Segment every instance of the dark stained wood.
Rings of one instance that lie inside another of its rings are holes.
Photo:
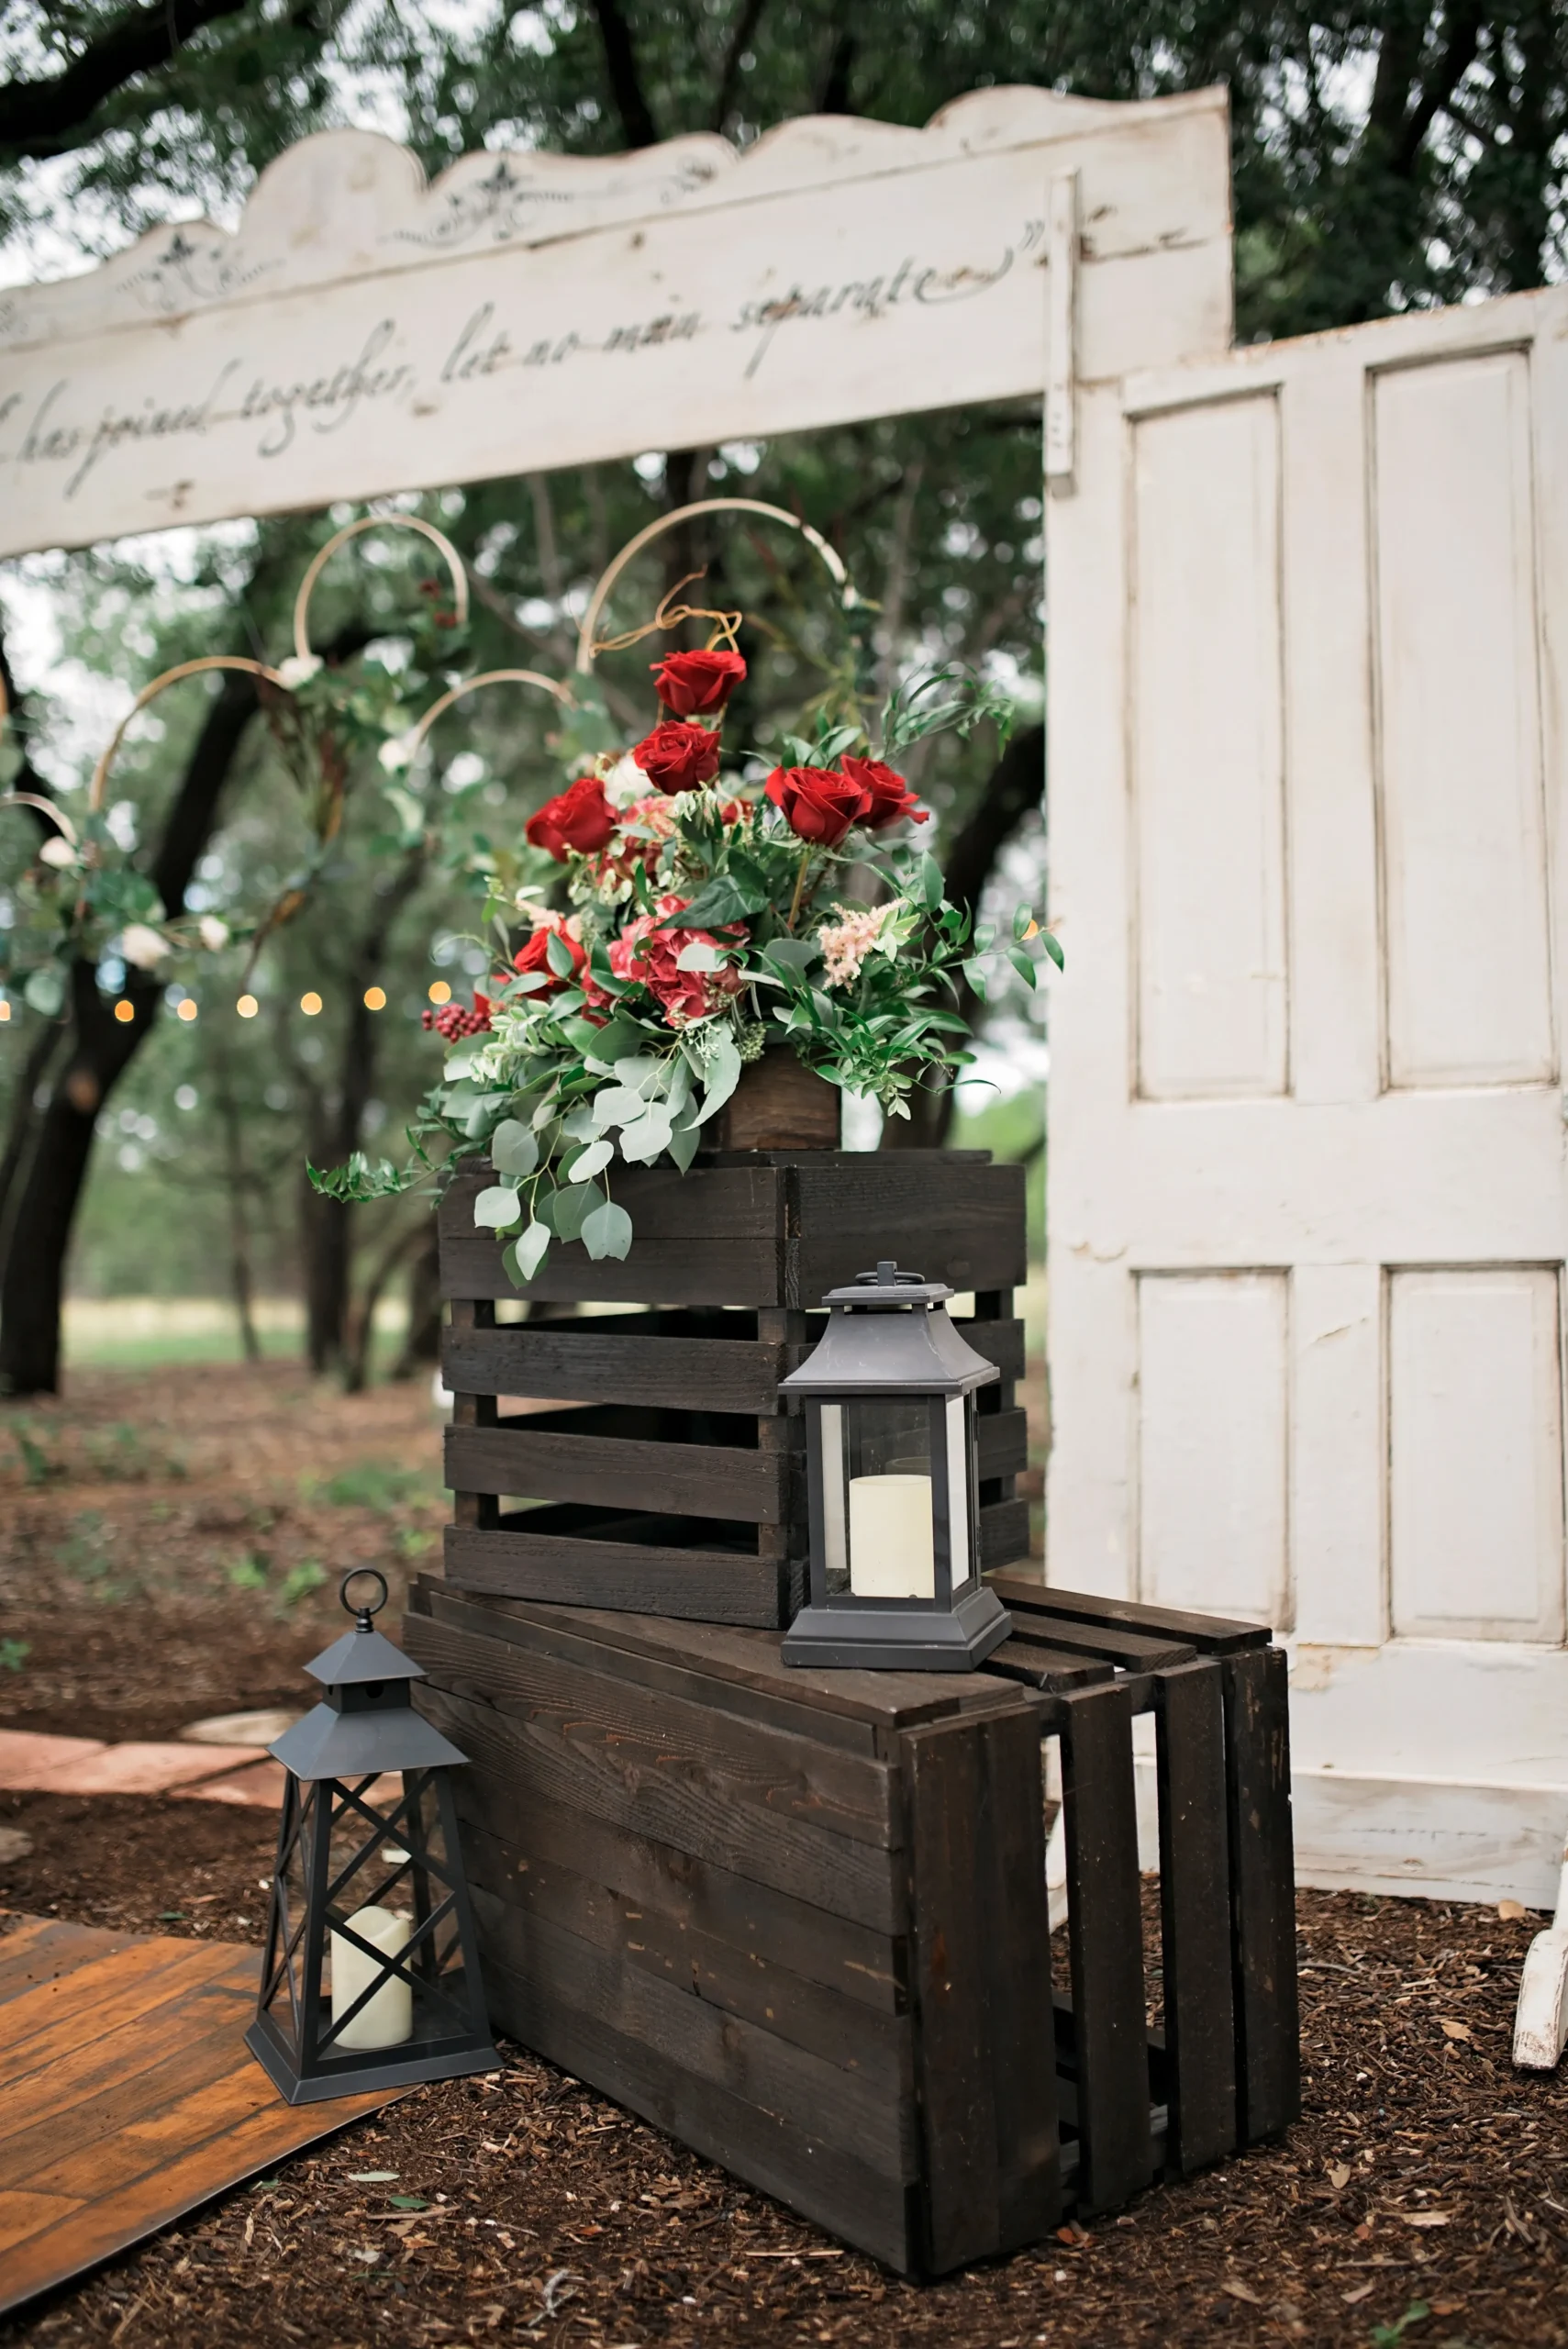
[[[1223,1667],[1218,1660],[1206,1660],[1155,1675],[1158,1802],[1159,1806],[1168,2165],[1184,2175],[1232,2151],[1237,2142],[1235,2025],[1229,1945],[1229,1865],[1226,1814]]]
[[[1027,1414],[1020,1408],[1010,1408],[979,1415],[976,1421],[976,1444],[978,1473],[982,1482],[1019,1473],[1028,1465]]]
[[[830,1288],[849,1283],[887,1253],[892,1240],[928,1279],[945,1281],[958,1292],[1020,1286],[1027,1277],[1025,1171],[1018,1165],[977,1164],[954,1154],[928,1152],[883,1152],[874,1153],[840,1153],[816,1163],[806,1159],[789,1170],[792,1231],[800,1235],[792,1246],[787,1302],[810,1308]]]
[[[677,2063],[692,2076],[824,2139],[877,2175],[903,2182],[918,2174],[912,2110],[863,2078],[807,2052],[738,2015],[728,2014],[639,1967],[621,1965],[595,1943],[481,1891],[476,1898],[492,1964],[518,1978],[547,1982],[553,1997],[624,2036],[637,2038]]]
[[[815,2129],[751,2104],[743,2097],[698,2076],[635,2033],[617,2030],[570,1999],[570,1980],[539,1964],[520,1974],[496,1960],[486,1974],[494,2020],[502,2030],[744,2179],[904,2273],[918,2266],[917,2190],[914,2181],[889,2177],[844,2154],[817,2131],[830,2119],[830,2106],[811,2115]]]
[[[1070,1617],[1085,1625],[1116,1628],[1176,1640],[1200,1653],[1223,1655],[1268,1647],[1272,1635],[1268,1627],[1061,1589],[1019,1568],[989,1575],[997,1595],[1009,1609]]]
[[[679,1623],[604,1610],[513,1605],[494,1609],[519,1624],[550,1625],[630,1655],[688,1666],[710,1684],[706,1700],[757,1720],[775,1717],[757,1709],[752,1697],[810,1709],[817,1736],[828,1737],[830,1717],[889,1731],[953,1713],[968,1706],[999,1707],[1014,1700],[984,1675],[829,1670],[784,1666],[780,1635],[719,1625]],[[416,1607],[434,1602],[442,1586],[427,1575],[415,1586]],[[606,1671],[626,1668],[606,1659]]]
[[[649,1520],[566,1507],[513,1515],[492,1530],[453,1526],[445,1530],[445,1571],[453,1586],[506,1598],[617,1609],[705,1622],[769,1627],[789,1620],[799,1600],[800,1578],[786,1560],[766,1559],[717,1542],[699,1548],[628,1537],[652,1523],[662,1524],[673,1537],[682,1531],[684,1520]]]
[[[899,1930],[904,1920],[905,1879],[887,1851],[791,1818],[771,1819],[761,1805],[738,1818],[723,1775],[673,1769],[668,1742],[630,1738],[606,1722],[583,1720],[566,1701],[531,1706],[524,1717],[428,1684],[420,1686],[418,1705],[483,1771],[506,1783],[517,1802],[559,1802],[624,1830],[675,1844],[704,1859],[885,1933]]]
[[[530,1415],[507,1427],[448,1430],[445,1444],[445,1482],[458,1491],[478,1491],[757,1523],[782,1522],[785,1506],[784,1463],[755,1449],[726,1444],[692,1444],[570,1431],[566,1419],[590,1417],[585,1413]]]
[[[977,1315],[973,1318],[954,1317],[954,1325],[973,1349],[999,1369],[1005,1386],[1023,1378],[1025,1372],[1025,1326],[1021,1319],[984,1319]]]
[[[641,1316],[602,1316],[573,1322],[504,1327],[486,1332],[444,1331],[443,1375],[449,1388],[496,1394],[763,1413],[775,1409],[777,1379],[794,1366],[797,1349],[720,1337],[680,1337],[641,1333],[637,1327]]]
[[[0,2313],[7,2312],[171,2222],[188,2210],[391,2100],[391,2095],[366,2096],[290,2109],[244,2048],[242,2033],[255,2009],[258,1954],[228,1945],[116,1935],[0,1914]]]
[[[1050,2008],[1050,1936],[1045,1893],[1039,1741],[1030,1714],[1023,1709],[915,1730],[906,1736],[919,2080],[926,2182],[924,2264],[934,2274],[1038,2239],[1060,2213]]]
[[[1228,1658],[1224,1664],[1233,1943],[1236,1983],[1240,2127],[1244,2143],[1275,2135],[1300,2116],[1300,2038],[1296,1946],[1286,1656],[1282,1649]]]
[[[659,1303],[674,1305],[762,1307],[783,1302],[780,1245],[772,1240],[713,1238],[695,1245],[695,1235],[666,1240],[639,1236],[626,1260],[592,1261],[580,1242],[554,1242],[539,1274],[523,1288],[512,1284],[501,1266],[502,1245],[484,1232],[442,1235],[440,1249],[442,1295],[450,1298],[518,1297],[560,1302]],[[617,1201],[628,1203],[617,1184]]]
[[[1026,1499],[1005,1498],[988,1505],[983,1499],[980,1514],[981,1562],[984,1573],[1028,1553],[1029,1506]]]
[[[1130,1671],[1146,1672],[1170,1668],[1195,1659],[1192,1645],[1171,1639],[1116,1629],[1086,1626],[1063,1614],[1014,1612],[1011,1641],[1025,1647],[1035,1643],[1056,1652],[1100,1659]]]
[[[987,1658],[983,1670],[1013,1679],[1026,1686],[1052,1693],[1111,1683],[1116,1676],[1115,1666],[1108,1661],[1054,1649],[1031,1640],[1009,1637]]]
[[[707,1130],[715,1152],[784,1151],[793,1154],[803,1149],[836,1152],[839,1148],[842,1103],[841,1090],[806,1066],[787,1046],[766,1052],[744,1070],[734,1093]]]
[[[1069,1927],[1080,2160],[1077,2185],[1080,2210],[1099,2210],[1119,2206],[1151,2181],[1152,2167],[1141,1950],[1140,1902],[1130,1707],[1125,1688],[1114,1686],[1086,1690],[1060,1699],[1070,1910]]]
[[[783,1186],[779,1168],[765,1160],[746,1160],[722,1168],[697,1164],[684,1176],[673,1166],[616,1169],[616,1197],[627,1207],[637,1232],[634,1248],[647,1241],[695,1241],[704,1248],[716,1241],[778,1240],[783,1234]],[[478,1192],[496,1179],[484,1161],[470,1161],[455,1174],[437,1210],[441,1244],[475,1234],[472,1205]],[[679,1301],[652,1297],[642,1302]]]
[[[884,1764],[760,1723],[739,1724],[730,1716],[672,1692],[648,1690],[622,1678],[609,1678],[560,1654],[542,1657],[510,1641],[484,1638],[438,1619],[411,1616],[406,1621],[406,1648],[442,1687],[459,1695],[476,1694],[519,1722],[567,1714],[574,1739],[601,1731],[659,1753],[666,1778],[701,1781],[706,1792],[727,1804],[736,1844],[742,1847],[752,1832],[774,1836],[796,1825],[884,1850],[895,1848],[903,1834],[890,1774]]]

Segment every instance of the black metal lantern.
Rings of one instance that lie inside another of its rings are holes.
[[[291,2105],[500,2068],[485,2014],[473,1919],[459,1851],[456,1815],[447,1772],[467,1758],[410,1706],[409,1684],[425,1674],[373,1628],[373,1616],[387,1600],[386,1580],[372,1568],[345,1575],[339,1595],[357,1623],[306,1667],[327,1689],[326,1698],[269,1748],[287,1774],[257,2015],[246,2043]],[[356,1609],[347,1596],[350,1583],[367,1573],[381,1586],[377,1603]],[[377,1800],[377,1780],[400,1773],[402,1798],[389,1804]]]
[[[807,1421],[811,1597],[783,1642],[785,1664],[949,1671],[971,1670],[1007,1636],[1009,1618],[980,1575],[974,1396],[1000,1373],[967,1344],[945,1310],[952,1290],[884,1261],[851,1286],[828,1294],[828,1327],[806,1363],[781,1382],[780,1392],[803,1399]]]

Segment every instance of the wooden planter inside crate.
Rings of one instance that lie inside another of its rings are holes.
[[[404,1641],[429,1675],[417,1701],[472,1758],[454,1781],[492,2020],[498,2028],[895,2269],[931,2275],[1038,2240],[1070,2209],[1100,2211],[1285,2126],[1299,2108],[1284,1657],[1258,1629],[1081,1598],[1002,1576],[1016,1630],[984,1673],[946,1676],[784,1669],[773,1633],[473,1597],[427,1578],[414,1590]],[[1162,2030],[1146,2028],[1132,1732],[1140,1711],[1155,1716],[1161,1815]],[[1072,1991],[1054,1997],[1044,1874],[1041,1738],[1061,1739],[1067,1813]]]
[[[537,1279],[519,1290],[502,1272],[500,1242],[473,1227],[473,1197],[492,1177],[483,1166],[460,1172],[439,1210],[440,1283],[451,1308],[442,1372],[455,1398],[446,1476],[458,1497],[445,1556],[448,1584],[470,1591],[760,1627],[784,1628],[803,1598],[806,1542],[802,1422],[784,1416],[776,1387],[811,1344],[820,1297],[888,1254],[976,1299],[965,1335],[1003,1374],[983,1399],[981,1532],[984,1564],[997,1566],[1027,1554],[1029,1510],[1013,1487],[1026,1459],[1025,1415],[1013,1397],[1023,1366],[1023,1332],[1010,1294],[1026,1277],[1024,1172],[975,1152],[752,1152],[700,1163],[684,1177],[670,1169],[622,1172],[615,1194],[633,1217],[636,1237],[626,1261],[592,1264],[580,1243],[556,1244]],[[503,1299],[529,1300],[527,1322],[497,1324],[495,1307]],[[628,1309],[573,1316],[577,1305]]]

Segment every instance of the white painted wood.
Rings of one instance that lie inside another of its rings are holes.
[[[1140,1464],[1140,1596],[1157,1604],[1201,1608],[1280,1623],[1289,1616],[1286,1539],[1287,1306],[1284,1276],[1266,1272],[1142,1279],[1139,1284]]]
[[[1445,1085],[1545,1080],[1553,1074],[1539,694],[1529,352],[1514,349],[1379,372],[1373,379],[1376,638],[1386,935],[1389,1074],[1395,1085]]]
[[[1070,494],[1073,486],[1076,457],[1076,414],[1078,356],[1078,286],[1081,253],[1078,172],[1074,170],[1055,173],[1050,187],[1048,290],[1050,311],[1044,428],[1044,471],[1048,486],[1057,495]]]
[[[1551,1927],[1533,1938],[1522,1971],[1512,2051],[1514,2064],[1519,2067],[1552,2071],[1568,2043],[1568,1848],[1565,1844]]]
[[[628,158],[473,155],[428,189],[414,157],[371,133],[328,132],[288,150],[263,174],[232,237],[203,224],[157,234],[83,278],[0,295],[0,554],[160,526],[304,506],[1043,390],[1050,375],[1048,183],[1076,173],[1084,203],[1077,365],[1090,378],[1225,347],[1230,318],[1228,131],[1223,91],[1123,106],[1026,90],[976,92],[918,131],[832,117],[785,124],[740,156],[716,138],[686,139]]]
[[[1132,569],[1130,581],[1132,780],[1136,818],[1140,1091],[1156,1100],[1278,1094],[1286,1086],[1284,877],[1280,726],[1279,475],[1277,405],[1270,395],[1173,412],[1133,424]]]
[[[1557,1272],[1497,1267],[1488,1271],[1396,1272],[1390,1279],[1390,1571],[1393,1630],[1415,1636],[1561,1641],[1563,1629],[1562,1456]]]
[[[1568,292],[1557,289],[1151,371],[1081,396],[1077,495],[1049,507],[1052,896],[1070,959],[1052,997],[1050,1332],[1055,1439],[1048,1488],[1048,1578],[1112,1593],[1153,1589],[1221,1606],[1218,1572],[1195,1578],[1191,1494],[1225,1492],[1235,1418],[1179,1389],[1146,1307],[1266,1266],[1284,1286],[1286,1433],[1255,1571],[1268,1579],[1282,1511],[1289,1567],[1297,1832],[1308,1880],[1518,1898],[1553,1859],[1568,1802],[1568,1653],[1562,1643],[1562,1408],[1557,1289],[1568,1247],[1563,1107],[1555,1060],[1563,1015],[1564,710],[1568,689]],[[1240,903],[1257,918],[1255,826],[1239,852],[1249,785],[1261,798],[1280,776],[1286,1024],[1282,1061],[1219,1052],[1203,991],[1150,993],[1182,925],[1209,921],[1234,973]],[[1148,564],[1151,463],[1162,442],[1212,455],[1207,495],[1166,525],[1169,545],[1208,533],[1216,546]],[[1195,605],[1244,652],[1240,694],[1255,735],[1271,674],[1259,614],[1277,614],[1280,759],[1241,748]],[[1145,755],[1151,633],[1191,650],[1187,683],[1166,651],[1154,826]],[[1193,1384],[1239,1393],[1260,1377],[1256,1333],[1235,1325],[1229,1367],[1204,1355]],[[1186,1499],[1150,1506],[1174,1442]]]
[[[1290,1544],[1292,1557],[1310,1562],[1310,1571],[1294,1580],[1292,1626],[1304,1642],[1375,1645],[1387,1635],[1383,1537],[1387,1447],[1383,1352],[1384,1276],[1377,1264],[1297,1264],[1290,1278],[1291,1391]]]

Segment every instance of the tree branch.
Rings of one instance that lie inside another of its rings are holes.
[[[610,89],[628,149],[639,149],[658,144],[660,136],[643,90],[630,31],[618,0],[591,0],[599,31]]]
[[[156,5],[128,9],[112,20],[61,73],[0,88],[0,143],[14,158],[46,157],[83,140],[95,110],[129,81],[166,64],[190,37],[215,21],[239,13],[248,0],[156,0]]]
[[[711,120],[713,131],[721,132],[734,105],[741,61],[754,37],[767,0],[743,0],[724,55]]]

